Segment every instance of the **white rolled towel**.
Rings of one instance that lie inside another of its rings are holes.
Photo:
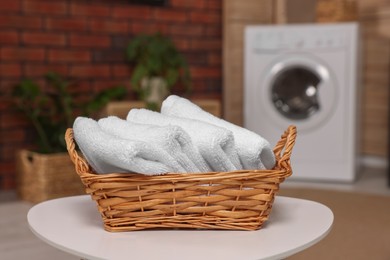
[[[209,169],[206,163],[201,156],[199,152],[192,143],[190,136],[179,126],[158,126],[147,124],[140,124],[127,121],[114,116],[100,119],[98,122],[99,126],[105,131],[118,137],[130,140],[136,140],[143,141],[157,145],[166,151],[184,168],[184,172],[207,172]]]
[[[194,145],[198,148],[203,158],[206,160],[213,171],[234,171],[242,168],[234,143],[234,138],[231,131],[200,121],[168,116],[163,115],[159,113],[145,109],[133,109],[128,113],[127,120],[131,122],[151,124],[163,126],[172,125],[176,125],[181,127],[188,133],[192,140]]]
[[[73,129],[75,140],[84,156],[95,171],[100,174],[109,173],[115,173],[134,172],[149,175],[154,175],[172,172],[180,172],[184,169],[166,152],[160,148],[145,142],[124,139],[113,136],[103,131],[96,121],[92,119],[83,117],[77,117],[73,125]]]
[[[174,95],[167,97],[162,104],[161,113],[165,115],[172,116],[195,119],[228,129],[233,132],[235,140],[236,147],[242,163],[245,169],[272,169],[275,164],[275,157],[273,151],[269,142],[259,135],[249,130],[219,118],[203,110],[198,106],[187,99]]]

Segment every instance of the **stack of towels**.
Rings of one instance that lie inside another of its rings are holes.
[[[246,169],[272,169],[275,164],[275,157],[269,142],[257,134],[212,115],[185,98],[171,95],[162,103],[161,113],[156,112],[145,109],[134,109],[130,110],[125,120],[112,116],[96,121],[90,118],[78,117],[75,121],[73,127],[75,140],[84,156],[95,172],[100,174],[109,173],[134,172],[147,175],[170,173],[225,172]]]

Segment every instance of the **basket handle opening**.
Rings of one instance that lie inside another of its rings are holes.
[[[274,153],[278,162],[278,167],[283,167],[283,164],[288,163],[290,162],[290,158],[292,153],[292,150],[295,144],[297,134],[297,130],[295,125],[290,125],[282,135],[281,138],[276,145],[274,149]]]

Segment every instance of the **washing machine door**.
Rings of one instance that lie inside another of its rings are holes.
[[[332,75],[332,71],[321,61],[306,54],[304,55],[284,55],[275,60],[263,75],[264,80],[259,82],[264,86],[257,88],[261,90],[260,97],[264,106],[264,111],[267,115],[269,120],[281,127],[281,129],[285,128],[287,124],[293,124],[299,127],[300,131],[304,131],[319,127],[327,121],[334,111],[337,105],[337,83],[335,79]]]

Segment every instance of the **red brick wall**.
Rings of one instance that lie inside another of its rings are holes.
[[[88,93],[107,88],[119,83],[128,83],[132,68],[125,62],[124,53],[125,48],[134,35],[141,33],[151,33],[159,31],[164,34],[171,36],[179,49],[188,59],[193,80],[193,97],[221,98],[222,74],[221,62],[222,46],[222,0],[168,0],[165,7],[156,7],[135,5],[123,0],[110,1],[106,0],[85,1],[79,0],[14,0],[10,1],[0,1],[0,91],[3,95],[0,104],[0,189],[15,189],[15,152],[21,148],[31,148],[33,135],[32,128],[23,116],[15,110],[9,98],[3,97],[9,94],[12,86],[23,78],[31,78],[41,82],[43,74],[50,70],[78,80],[78,86]],[[129,99],[134,97],[129,87]]]

